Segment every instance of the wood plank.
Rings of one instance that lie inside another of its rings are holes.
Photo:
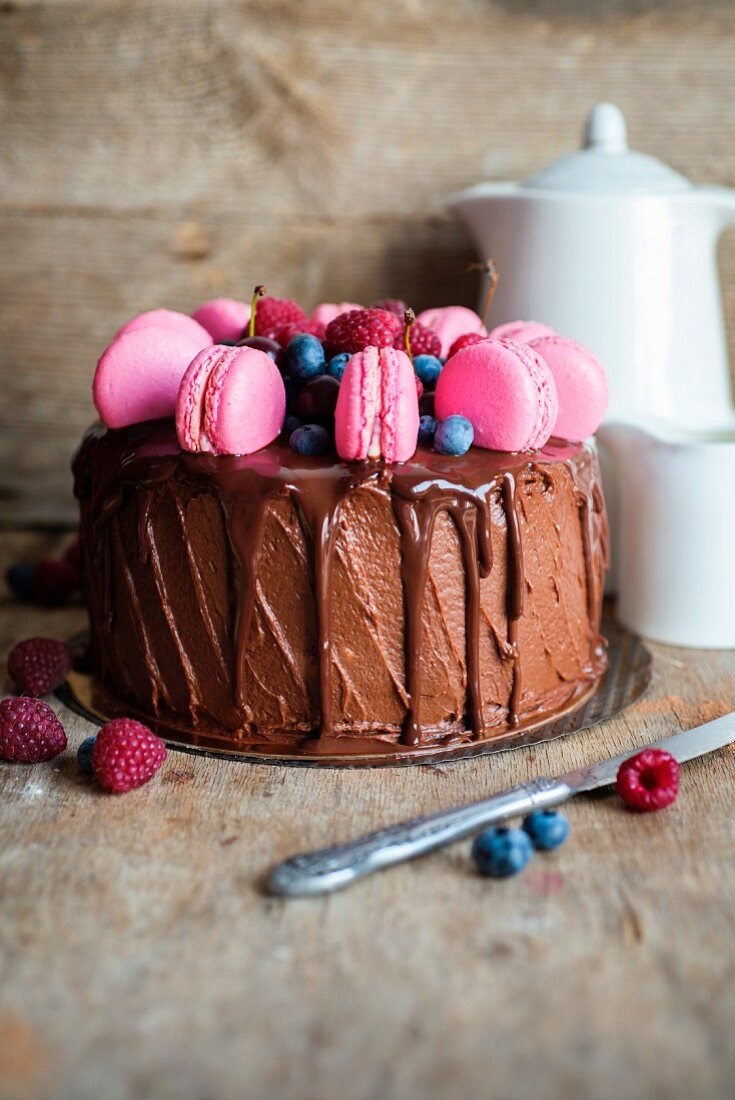
[[[159,779],[128,797],[105,796],[77,774],[72,753],[88,729],[66,713],[71,750],[55,762],[30,768],[0,764],[0,1081],[7,1100],[91,1100],[240,1098],[355,1100],[474,1097],[616,1100],[730,1100],[735,1063],[731,1037],[735,1022],[735,844],[732,827],[732,750],[686,766],[680,798],[672,809],[646,818],[625,812],[612,794],[576,800],[569,808],[572,839],[554,855],[537,857],[523,875],[502,884],[481,879],[472,872],[465,843],[375,878],[332,898],[283,903],[263,897],[257,885],[271,864],[294,851],[482,795],[538,773],[563,770],[724,713],[735,698],[735,654],[702,653],[655,646],[656,676],[650,695],[627,714],[583,735],[474,762],[357,772],[268,767],[173,753]],[[0,624],[0,652],[26,632],[62,633],[76,628],[80,614],[19,609],[5,603]],[[0,536],[0,568],[10,559],[49,548],[47,537]]]

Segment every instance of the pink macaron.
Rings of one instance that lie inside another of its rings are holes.
[[[542,336],[555,334],[555,330],[542,322],[518,320],[504,323],[495,327],[490,333],[492,339],[503,339],[510,340],[520,343],[529,343],[533,340]]]
[[[215,345],[200,352],[190,364],[181,382],[176,405],[176,429],[180,444],[185,451],[237,455],[250,454],[272,442],[280,432],[284,421],[286,397],[282,378],[272,358],[260,350]]]
[[[411,458],[416,449],[419,423],[418,397],[413,366],[405,352],[391,348],[378,348],[370,346],[352,356],[348,362],[341,383],[335,411],[335,438],[337,453],[345,460],[384,459],[389,462],[404,462]]]
[[[179,334],[198,344],[198,350],[213,343],[212,336],[204,327],[191,317],[180,312],[162,308],[144,312],[125,324],[118,332],[117,337],[128,332],[152,328],[165,329]]]
[[[559,400],[559,410],[553,434],[564,439],[577,441],[586,439],[596,431],[603,419],[609,399],[609,389],[605,370],[589,349],[571,339],[552,333],[533,340],[531,346],[546,363],[554,376]]]
[[[434,332],[440,339],[442,357],[446,357],[450,349],[457,338],[469,333],[476,333],[482,336],[487,336],[487,331],[479,315],[469,308],[462,306],[448,306],[425,310],[417,316],[417,321]]]
[[[188,365],[201,349],[201,342],[181,333],[165,328],[150,327],[129,330],[117,336],[105,351],[98,362],[93,383],[93,399],[100,417],[107,427],[118,428],[143,421],[172,416],[175,410],[179,385]]]
[[[463,415],[471,421],[474,429],[474,444],[487,449],[513,452],[539,449],[547,442],[552,433],[558,413],[558,398],[553,375],[544,360],[529,346],[508,341],[488,340],[463,348],[448,361],[438,379],[435,397],[436,416],[442,420],[453,414]]]
[[[362,306],[351,302],[342,302],[340,303],[321,303],[314,308],[311,315],[311,321],[326,326],[338,316],[350,311],[363,308]]]
[[[215,343],[225,342],[235,342],[243,337],[250,320],[251,308],[249,304],[230,298],[218,298],[202,303],[192,315],[193,319],[201,325],[210,335]]]

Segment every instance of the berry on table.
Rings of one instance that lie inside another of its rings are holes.
[[[34,566],[24,563],[17,563],[9,566],[6,572],[6,583],[12,594],[20,601],[29,602],[33,600],[35,596],[36,571]]]
[[[357,309],[340,315],[330,322],[326,330],[325,341],[330,357],[342,352],[353,354],[371,346],[380,348],[395,346],[402,346],[403,332],[403,320],[393,314],[381,309]]]
[[[371,308],[385,311],[393,314],[403,320],[408,305],[403,300],[392,298],[387,298],[379,301],[375,302]]]
[[[324,374],[326,365],[324,348],[319,339],[312,335],[305,333],[301,333],[293,337],[286,347],[285,356],[285,364],[293,376],[305,381],[318,376]]]
[[[439,454],[458,456],[465,454],[472,444],[474,437],[474,430],[472,424],[466,417],[459,415],[451,415],[441,422],[436,430],[434,438],[434,448]]]
[[[114,793],[124,793],[137,788],[149,781],[165,761],[167,754],[165,742],[140,722],[127,718],[118,718],[106,724],[97,735],[92,750],[92,766],[98,782],[107,790]]]
[[[70,649],[63,643],[54,639],[35,637],[19,642],[11,651],[8,657],[7,670],[19,693],[32,696],[39,696],[47,694],[59,686],[72,668],[73,658]]]
[[[350,354],[346,352],[342,352],[332,357],[327,364],[327,374],[341,382],[343,376],[348,362],[350,358]]]
[[[418,441],[425,443],[432,443],[439,423],[434,416],[427,415],[422,415],[419,422]]]
[[[487,336],[476,332],[464,334],[456,338],[449,350],[447,358],[450,358],[463,348],[469,346],[479,343],[488,338]]]
[[[498,827],[488,829],[476,837],[472,845],[471,854],[478,870],[483,875],[500,878],[510,877],[524,869],[533,854],[533,846],[527,833],[518,828]]]
[[[441,361],[437,356],[420,354],[414,358],[414,368],[417,375],[425,387],[433,389],[441,373],[443,365]]]
[[[554,850],[563,844],[569,835],[570,829],[568,820],[562,812],[555,810],[535,810],[525,817],[522,826],[537,850],[548,851]]]
[[[623,802],[632,809],[643,812],[651,812],[665,808],[674,802],[678,794],[680,769],[678,761],[670,754],[664,750],[649,748],[627,759],[621,764],[617,774],[616,789]]]
[[[26,697],[7,697],[0,702],[0,759],[22,763],[35,763],[51,759],[63,751],[67,744],[66,734],[63,726],[54,712],[47,704],[38,699]]]
[[[79,747],[77,751],[77,760],[80,771],[85,774],[93,775],[94,771],[92,763],[92,753],[97,736],[93,735],[84,740]]]
[[[79,575],[76,569],[66,561],[58,561],[51,559],[43,559],[37,565],[35,579],[35,596],[39,603],[48,607],[60,606],[68,601],[79,586]]]
[[[324,427],[314,424],[308,424],[296,429],[292,434],[289,440],[289,445],[295,452],[304,456],[317,456],[325,453],[331,447],[331,437]]]

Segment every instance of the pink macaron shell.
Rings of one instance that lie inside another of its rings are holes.
[[[380,438],[382,457],[389,462],[404,462],[411,458],[416,451],[419,423],[418,391],[416,385],[416,377],[412,362],[405,352],[391,348],[383,348],[379,353],[381,372],[381,397],[382,419]]]
[[[269,355],[255,348],[223,348],[211,372],[206,389],[203,429],[212,451],[216,454],[244,455],[257,451],[271,443],[281,432],[285,416],[286,397],[283,380],[277,367]]]
[[[145,421],[174,415],[180,383],[188,365],[200,349],[199,344],[178,333],[163,328],[146,328],[126,332],[115,338],[98,361],[93,383],[93,399],[100,417],[108,428],[118,428]]]
[[[435,332],[441,343],[441,357],[446,357],[453,344],[458,337],[470,333],[477,333],[483,336],[487,336],[487,331],[478,314],[469,308],[462,306],[448,306],[425,310],[417,316],[417,321]]]
[[[326,326],[338,316],[350,311],[363,308],[362,306],[351,302],[342,302],[340,303],[321,303],[315,307],[311,315],[311,321]]]
[[[182,449],[190,452],[211,451],[211,446],[202,432],[204,415],[206,388],[215,365],[226,349],[219,345],[212,345],[198,353],[189,365],[181,381],[178,393],[176,407],[176,431]]]
[[[379,349],[371,346],[350,357],[341,380],[335,411],[335,441],[337,452],[342,459],[349,461],[366,459],[372,439],[380,385]]]
[[[438,380],[435,396],[436,415],[440,420],[455,414],[466,416],[474,426],[474,444],[487,449],[512,452],[538,449],[547,442],[552,432],[558,412],[558,400],[553,375],[542,359],[529,346],[508,341],[487,340],[462,349],[447,362]]]
[[[547,364],[554,376],[559,398],[559,410],[553,434],[567,440],[583,440],[594,434],[603,419],[609,399],[609,388],[605,370],[590,350],[571,339],[554,334],[541,337],[533,341],[531,346]]]
[[[249,323],[251,312],[250,304],[230,298],[218,298],[202,303],[192,315],[193,319],[205,329],[217,344],[223,341],[234,342],[242,338]]]
[[[197,350],[212,344],[213,340],[209,332],[195,320],[187,315],[176,311],[165,309],[157,309],[142,313],[134,318],[121,328],[117,334],[119,336],[125,333],[154,327],[174,332],[186,337],[198,345]]]
[[[547,335],[555,335],[555,330],[542,322],[518,320],[504,323],[495,327],[489,334],[491,338],[499,340],[504,339],[511,340],[518,343],[528,343],[537,338]]]

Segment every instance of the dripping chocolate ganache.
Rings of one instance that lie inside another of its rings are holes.
[[[508,454],[472,449],[463,457],[444,457],[421,444],[411,460],[400,465],[302,457],[278,442],[244,458],[182,453],[170,421],[88,432],[73,463],[87,570],[92,659],[96,677],[106,691],[149,717],[183,729],[216,733],[238,745],[307,746],[320,753],[385,748],[397,751],[488,739],[562,711],[594,690],[606,666],[600,623],[607,550],[607,528],[595,448],[553,440],[536,454]]]

